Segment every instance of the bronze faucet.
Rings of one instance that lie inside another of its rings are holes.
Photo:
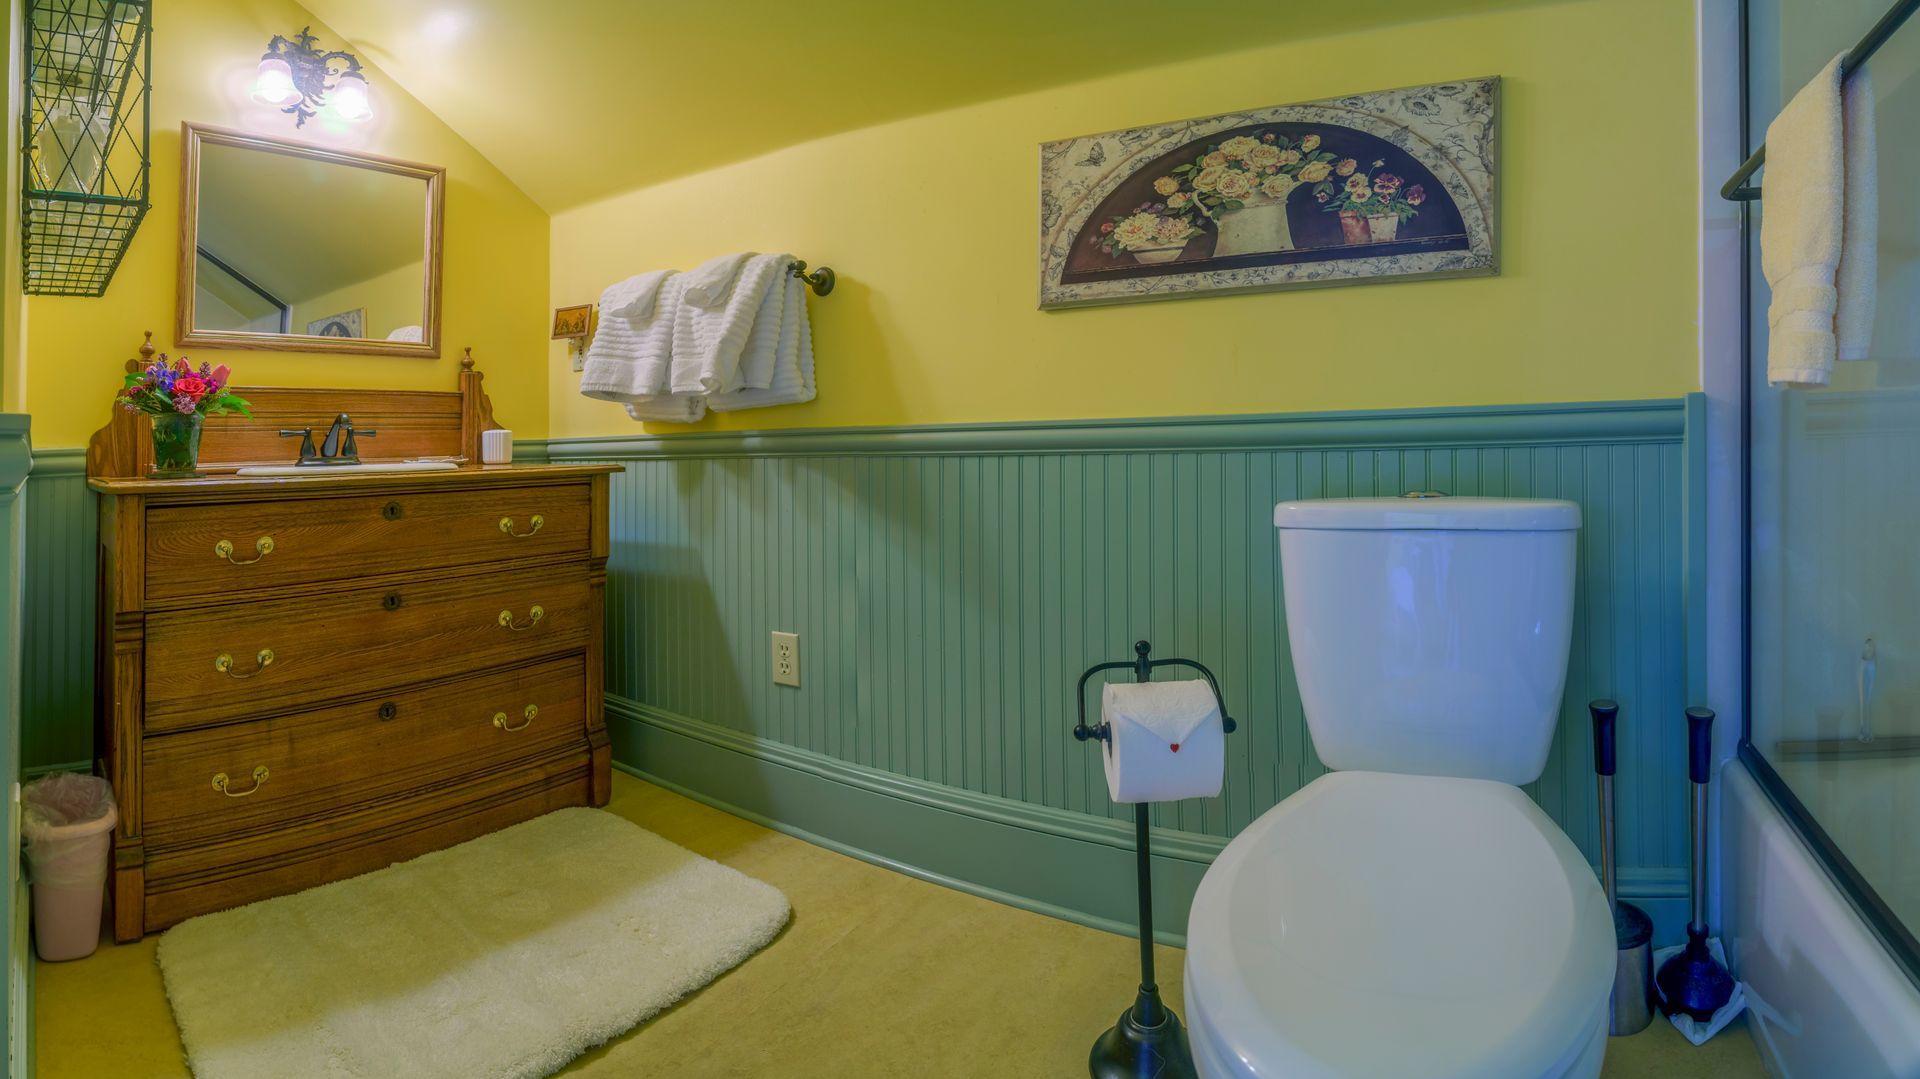
[[[375,437],[378,432],[372,429],[356,430],[349,415],[344,413],[337,414],[316,453],[313,438],[313,427],[278,431],[282,438],[298,436],[302,439],[297,466],[332,466],[358,464],[356,435],[360,437]]]

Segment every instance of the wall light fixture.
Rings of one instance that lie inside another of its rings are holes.
[[[292,39],[275,34],[260,62],[251,91],[253,99],[295,117],[297,128],[324,112],[348,122],[361,122],[372,116],[367,83],[357,56],[343,50],[320,51],[308,26]]]

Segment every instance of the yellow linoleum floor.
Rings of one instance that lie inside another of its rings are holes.
[[[574,1062],[563,1075],[600,1077],[796,1077],[937,1076],[1051,1079],[1083,1076],[1090,1041],[1131,1002],[1137,950],[1129,939],[980,899],[865,863],[780,834],[623,775],[617,775],[610,809],[675,842],[780,887],[793,903],[793,922],[766,950],[654,1020]],[[35,1039],[41,1079],[187,1076],[150,938],[125,947],[107,944],[86,961],[37,965]],[[1738,1025],[1696,1050],[1661,1020],[1646,1032],[1610,1043],[1605,1076],[1722,1079],[1764,1075],[1746,1028]],[[1180,1009],[1181,951],[1162,947],[1157,958],[1163,992]]]

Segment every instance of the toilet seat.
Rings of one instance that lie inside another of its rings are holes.
[[[1616,956],[1612,920],[1594,873],[1568,837],[1515,786],[1484,780],[1361,772],[1323,775],[1263,815],[1231,842],[1206,874],[1191,905],[1184,999],[1202,1077],[1395,1076],[1519,1077],[1598,1074]]]

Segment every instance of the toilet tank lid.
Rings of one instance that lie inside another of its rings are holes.
[[[1562,500],[1491,498],[1420,493],[1397,497],[1344,498],[1280,502],[1275,508],[1274,523],[1280,529],[1313,530],[1577,531],[1582,522],[1578,504]]]

